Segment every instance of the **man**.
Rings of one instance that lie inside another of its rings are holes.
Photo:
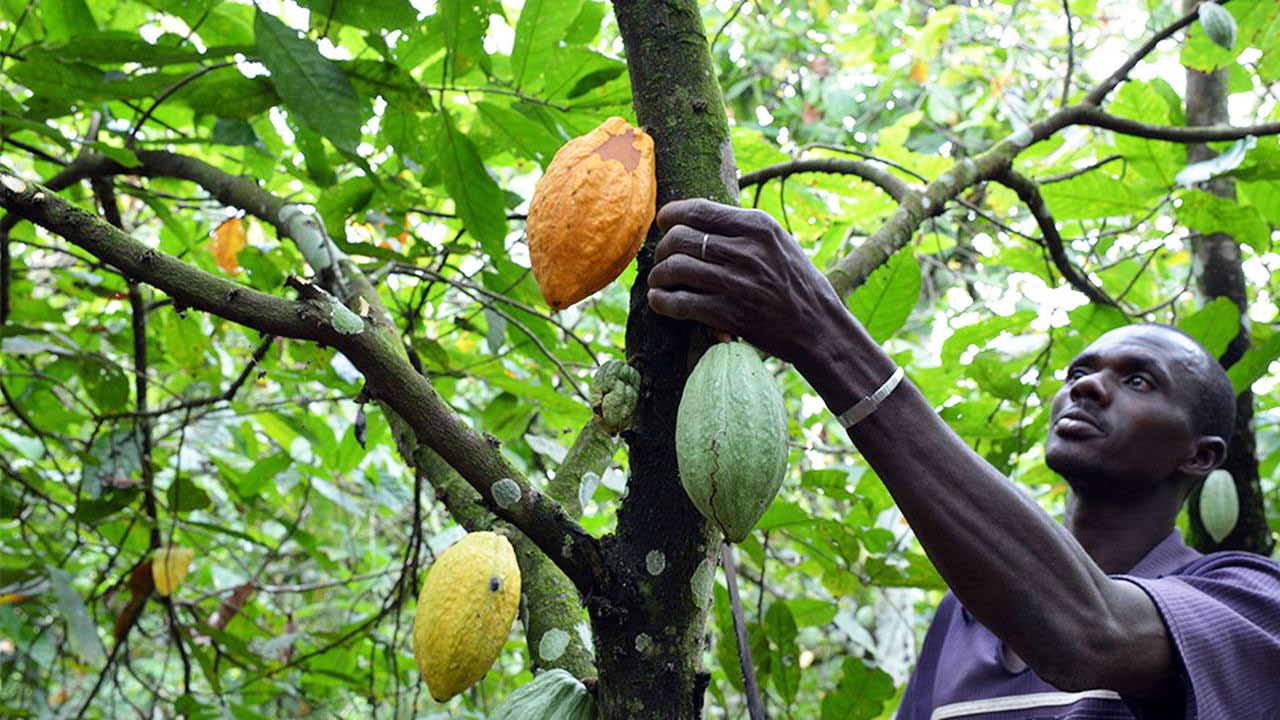
[[[1074,489],[1064,528],[957,437],[864,330],[795,242],[767,214],[698,200],[670,202],[657,215],[664,233],[648,278],[650,307],[657,313],[723,329],[794,365],[848,428],[851,439],[888,488],[951,591],[939,607],[899,710],[900,719],[993,718],[1280,718],[1280,566],[1258,555],[1219,552],[1203,557],[1183,544],[1173,525],[1181,502],[1194,484],[1222,463],[1233,420],[1234,396],[1221,368],[1194,340],[1166,326],[1138,325],[1107,332],[1072,362],[1064,386],[1053,399],[1045,462]]]

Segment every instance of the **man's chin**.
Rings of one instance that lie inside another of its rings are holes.
[[[1075,478],[1095,478],[1105,473],[1099,460],[1098,452],[1089,452],[1077,446],[1075,442],[1050,438],[1045,450],[1045,463],[1048,468],[1068,481],[1070,485]]]

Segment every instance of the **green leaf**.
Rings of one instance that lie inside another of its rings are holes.
[[[407,0],[298,0],[298,4],[311,10],[313,27],[319,18],[321,25],[328,16],[339,22],[373,31],[410,27],[416,23],[417,13]]]
[[[760,531],[799,525],[808,525],[817,521],[810,513],[796,503],[783,500],[775,500],[768,509],[757,524],[755,529]]]
[[[1112,217],[1126,217],[1132,215],[1145,215],[1150,209],[1149,198],[1133,190],[1132,183],[1106,174],[1107,170],[1103,168],[1065,181],[1042,186],[1042,196],[1057,221]],[[1173,171],[1168,176],[1172,182]]]
[[[1130,180],[1141,180],[1151,186],[1162,190],[1174,184],[1175,176],[1185,163],[1186,152],[1184,146],[1162,141],[1150,140],[1119,134],[1114,135],[1115,146],[1137,178],[1125,177]],[[1148,123],[1164,125],[1175,124],[1174,110],[1162,91],[1163,80],[1150,82],[1128,82],[1119,88],[1109,110],[1116,115]]]
[[[823,698],[821,709],[821,720],[868,720],[879,715],[884,704],[892,695],[894,690],[893,679],[882,670],[867,668],[859,658],[846,657],[842,665],[843,674],[836,688]]]
[[[926,556],[922,554],[912,552],[904,554],[908,564],[903,568],[898,562],[890,563],[885,557],[870,557],[866,563],[866,572],[875,585],[889,587],[912,587],[930,590],[946,590],[947,586]]]
[[[106,358],[96,355],[85,355],[80,358],[81,373],[80,377],[88,394],[100,411],[107,413],[121,412],[130,398],[129,379],[121,369]]]
[[[258,145],[260,141],[252,125],[244,120],[224,118],[216,118],[211,137],[212,143],[236,146],[247,146]]]
[[[199,115],[213,115],[220,118],[237,119],[247,119],[266,111],[281,101],[271,81],[263,77],[247,78],[232,68],[225,68],[207,74],[190,83],[173,94],[172,98],[189,106]]]
[[[884,265],[872,272],[864,284],[855,290],[849,298],[847,305],[877,343],[883,343],[904,325],[916,303],[922,286],[922,276],[917,261],[909,250],[896,252]]]
[[[166,73],[151,73],[130,76],[117,70],[106,72],[86,63],[64,62],[48,51],[36,49],[25,53],[26,59],[6,67],[6,73],[16,82],[33,91],[36,96],[59,100],[90,102],[132,99],[156,95],[177,83],[186,74]]]
[[[537,89],[544,68],[551,64],[551,55],[556,46],[564,37],[581,10],[583,0],[527,0],[522,6],[515,30],[515,36],[511,56],[512,74],[516,88]]]
[[[260,460],[241,478],[237,487],[237,492],[246,498],[258,495],[267,487],[275,481],[277,477],[291,466],[293,462],[292,458],[286,453],[281,452],[269,456]]]
[[[83,663],[92,666],[98,666],[105,661],[105,651],[95,624],[89,615],[83,600],[70,584],[69,577],[66,572],[58,568],[46,567],[55,598],[56,604],[66,623],[71,647]]]
[[[170,512],[187,512],[206,508],[212,504],[209,495],[185,475],[181,475],[168,487],[167,498]]]
[[[1231,341],[1237,335],[1239,328],[1239,309],[1228,297],[1218,297],[1193,314],[1184,318],[1177,326],[1192,336],[1215,358],[1220,358]]]
[[[549,99],[564,99],[570,105],[590,105],[594,107],[581,124],[586,127],[575,127],[571,135],[579,135],[599,124],[602,112],[598,109],[612,103],[619,105],[618,114],[630,115],[630,87],[625,64],[618,60],[584,48],[565,48],[557,51],[556,62],[543,69],[543,95]],[[599,84],[611,75],[615,77],[612,81]]]
[[[97,23],[85,0],[46,0],[39,4],[41,15],[48,33],[48,41],[55,44],[78,38],[82,35],[96,32],[98,28]]]
[[[437,33],[443,37],[450,77],[460,77],[477,65],[487,71],[490,66],[490,58],[483,45],[483,39],[487,32],[490,7],[482,7],[489,3],[473,0],[441,0],[434,21],[429,27],[429,37]]]
[[[327,189],[321,194],[316,204],[316,208],[331,238],[346,238],[345,223],[356,213],[368,207],[374,193],[373,184],[369,177],[359,176]]]
[[[822,626],[832,622],[838,611],[838,606],[834,603],[814,598],[798,597],[787,600],[789,606],[797,626],[801,628],[805,627]]]
[[[100,499],[91,499],[86,495],[76,504],[76,508],[72,516],[77,522],[89,524],[96,524],[120,511],[131,504],[140,493],[135,489],[113,491],[103,494]]]
[[[1266,374],[1271,364],[1280,358],[1280,333],[1268,337],[1260,343],[1254,345],[1234,364],[1228,370],[1228,375],[1237,394],[1241,393]]]
[[[115,30],[98,31],[79,33],[66,44],[50,49],[66,62],[76,61],[97,64],[137,63],[147,66],[198,62],[209,57],[189,47],[176,47],[149,43],[134,32]],[[237,50],[252,52],[252,48],[226,46],[222,51]]]
[[[512,108],[482,101],[476,104],[477,113],[484,119],[494,138],[498,141],[515,156],[535,160],[545,169],[562,143],[560,139],[553,135],[544,125],[529,118]]]
[[[969,376],[985,391],[999,398],[1019,402],[1030,389],[1021,382],[1021,375],[1026,368],[1025,362],[1009,362],[1002,353],[988,348],[980,352],[975,356],[969,368]]]
[[[773,602],[766,613],[764,628],[771,647],[770,679],[781,697],[788,705],[795,702],[800,683],[799,652],[797,644],[797,624],[786,601],[779,598]]]
[[[464,226],[479,242],[484,251],[492,257],[505,256],[504,241],[508,230],[502,193],[497,183],[489,174],[472,141],[455,126],[451,117],[446,113],[441,113],[435,120],[435,144],[438,149],[441,175],[446,189],[454,202],[455,209]]]
[[[1232,236],[1235,241],[1248,245],[1260,253],[1266,251],[1270,244],[1271,229],[1255,207],[1240,205],[1236,202],[1200,191],[1192,191],[1182,195],[1182,203],[1177,212],[1178,220],[1191,229],[1204,234],[1225,233]]]
[[[81,471],[81,483],[83,491],[88,498],[98,498],[103,487],[127,487],[134,483],[134,475],[141,467],[140,441],[132,429],[121,429],[113,432],[102,434],[95,438]]]
[[[321,55],[315,43],[302,37],[275,17],[259,10],[254,16],[255,42],[263,63],[271,73],[271,81],[288,108],[302,122],[326,137],[340,150],[355,154],[361,139],[361,126],[368,113],[366,105],[358,96],[350,81],[337,64]]]
[[[343,68],[355,88],[364,96],[371,97],[381,95],[391,107],[397,107],[415,111],[428,111],[433,109],[431,98],[427,92],[407,70],[393,63],[369,59],[351,61],[343,64]]]
[[[565,34],[564,42],[569,45],[588,45],[598,36],[601,30],[603,20],[608,10],[607,4],[598,0],[585,0],[577,16],[570,25]]]

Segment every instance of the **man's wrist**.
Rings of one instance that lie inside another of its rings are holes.
[[[795,365],[797,369],[823,399],[830,411],[837,414],[844,412],[883,385],[896,369],[896,365],[880,348],[855,318],[846,311],[841,318],[832,322],[818,333],[813,345]]]

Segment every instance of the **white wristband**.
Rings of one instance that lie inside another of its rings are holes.
[[[849,409],[836,417],[847,430],[874,412],[879,406],[892,392],[904,377],[904,370],[900,367],[895,367],[894,371],[888,379],[876,391],[862,399]]]

